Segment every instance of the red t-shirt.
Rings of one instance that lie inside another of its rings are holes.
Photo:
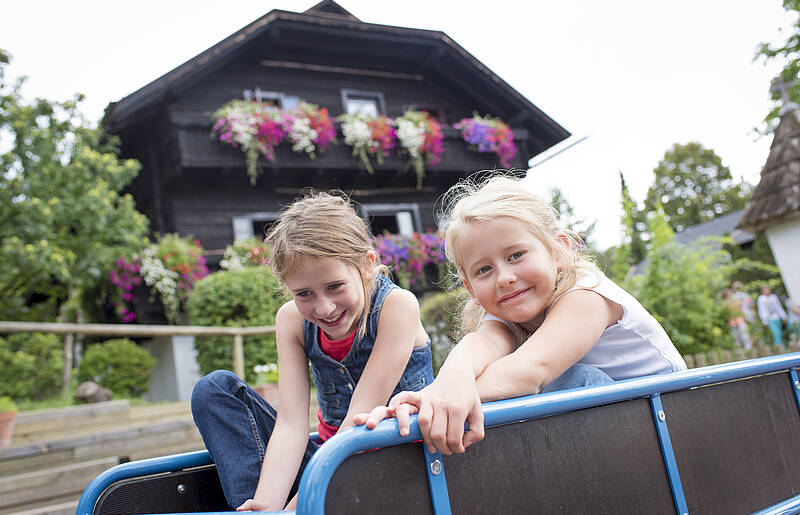
[[[351,348],[355,338],[356,330],[341,340],[330,340],[324,332],[320,328],[319,333],[319,341],[321,350],[326,354],[336,361],[340,361],[347,355]],[[318,409],[318,432],[321,440],[325,441],[334,435],[338,431],[338,427],[326,423],[323,419],[322,414],[320,409]]]

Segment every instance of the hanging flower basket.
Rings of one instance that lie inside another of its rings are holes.
[[[464,118],[453,126],[460,130],[462,138],[469,144],[471,149],[476,152],[490,152],[498,155],[500,167],[509,168],[516,153],[516,147],[513,140],[513,133],[507,124],[499,119],[488,116],[480,116],[475,114],[470,118]]]
[[[245,154],[247,171],[251,184],[255,184],[259,171],[257,161],[262,154],[270,163],[275,158],[274,149],[281,141],[285,133],[280,110],[270,105],[264,105],[254,101],[232,100],[216,111],[212,116],[214,123],[212,127],[212,136],[223,142],[242,149]]]
[[[353,149],[353,156],[358,158],[370,174],[375,173],[370,161],[374,159],[380,166],[395,147],[397,139],[394,122],[391,118],[381,115],[373,117],[361,113],[355,114],[346,114],[339,117],[345,144],[350,145]]]
[[[246,167],[251,184],[255,184],[259,174],[258,159],[262,156],[270,162],[275,161],[275,148],[284,140],[290,142],[293,152],[304,153],[314,158],[316,152],[324,150],[335,140],[335,130],[327,110],[311,103],[301,102],[297,107],[287,110],[283,110],[271,105],[237,99],[227,103],[213,114],[212,137],[220,141],[242,149],[246,157]]]
[[[444,242],[441,235],[432,232],[420,233],[415,232],[410,236],[386,233],[374,237],[375,248],[383,264],[391,270],[401,287],[415,291],[421,291],[429,289],[437,289],[446,272],[444,268],[446,264],[446,258],[444,252]]]
[[[308,154],[311,159],[315,158],[315,152],[325,150],[335,139],[335,129],[326,108],[319,108],[317,105],[301,101],[298,106],[292,109],[281,111],[283,127],[294,152]]]
[[[163,309],[163,316],[169,324],[176,324],[180,322],[183,308],[193,288],[193,284],[209,274],[202,249],[198,240],[191,241],[187,238],[182,238],[175,234],[168,234],[160,237],[158,242],[147,247],[131,258],[120,257],[112,266],[109,272],[109,281],[113,289],[112,303],[119,317],[126,323],[137,321],[148,323],[163,323],[161,310],[153,307],[158,299]]]
[[[441,156],[444,150],[443,143],[443,136],[440,124],[426,112],[409,110],[402,116],[396,119],[397,137],[401,147],[408,156],[408,163],[415,171],[417,175],[417,189],[421,188],[422,182],[425,175],[425,167],[438,164],[441,160]]]

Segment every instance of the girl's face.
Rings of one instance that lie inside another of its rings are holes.
[[[519,323],[532,333],[544,320],[544,312],[552,296],[558,274],[558,265],[545,245],[527,229],[526,225],[516,219],[508,217],[500,217],[490,221],[471,223],[456,245],[461,259],[466,286],[473,298],[488,312],[502,319]]]
[[[308,321],[319,326],[331,340],[341,340],[356,329],[364,307],[364,296],[362,282],[358,272],[352,265],[340,260],[329,258],[308,258],[285,278],[285,282],[301,315]]]

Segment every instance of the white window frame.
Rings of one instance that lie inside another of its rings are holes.
[[[280,212],[276,211],[269,211],[267,212],[259,212],[236,216],[232,217],[232,224],[234,237],[234,241],[240,241],[255,236],[253,226],[253,222],[256,220],[263,220],[267,221],[276,220],[280,217]],[[264,237],[259,234],[260,239]]]
[[[418,203],[375,203],[373,204],[361,204],[361,215],[367,225],[371,228],[369,221],[370,215],[389,215],[394,214],[398,227],[398,232],[405,236],[411,236],[413,232],[420,232],[422,226]]]
[[[377,113],[375,114],[381,115],[386,113],[385,100],[382,92],[365,90],[349,89],[342,89],[341,93],[343,112],[347,114],[352,114],[349,105],[349,100],[372,100],[375,104]]]

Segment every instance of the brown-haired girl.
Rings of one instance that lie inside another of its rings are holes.
[[[312,364],[313,378],[317,390],[319,438],[324,441],[340,430],[353,426],[353,415],[387,403],[391,396],[403,390],[419,390],[433,381],[429,339],[420,321],[417,297],[393,284],[373,247],[367,227],[345,197],[318,192],[296,201],[283,212],[267,236],[272,271],[293,297],[276,312],[276,334],[279,368],[279,414],[242,380],[228,371],[218,370],[199,380],[192,394],[192,409],[195,421],[216,466],[227,501],[239,511],[266,511],[283,509],[296,490],[301,473],[317,446],[308,436],[309,390],[308,362]]]

